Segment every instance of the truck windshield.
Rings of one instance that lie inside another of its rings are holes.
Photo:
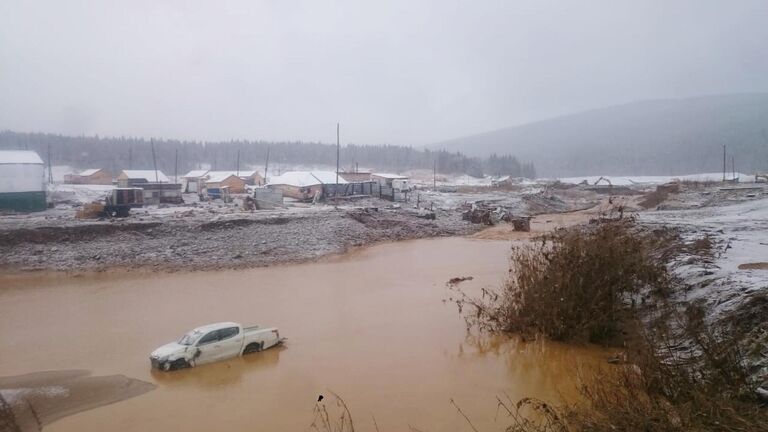
[[[178,342],[180,345],[184,345],[189,346],[193,345],[202,334],[201,332],[197,331],[191,331],[180,338]]]

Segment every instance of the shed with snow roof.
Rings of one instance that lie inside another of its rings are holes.
[[[264,178],[256,170],[242,171],[235,172],[239,177],[245,181],[247,185],[264,185]]]
[[[371,180],[377,183],[381,186],[392,188],[396,190],[407,190],[409,177],[397,174],[381,173],[372,173],[371,176]]]
[[[335,172],[329,171],[290,171],[278,176],[271,177],[267,186],[271,189],[281,190],[284,196],[301,200],[306,200],[319,199],[326,195],[332,194],[336,189],[342,185],[346,185],[349,183]]]
[[[109,172],[103,169],[95,168],[97,169],[87,169],[75,174],[68,174],[64,176],[64,182],[67,184],[86,184],[109,185],[113,184],[113,177]]]
[[[169,179],[162,171],[148,170],[124,170],[117,176],[118,187],[140,187],[142,183],[170,183]]]
[[[182,183],[182,191],[185,193],[197,193],[202,191],[204,181],[206,176],[209,171],[207,170],[192,170],[186,174],[181,177]]]
[[[245,193],[246,189],[246,181],[244,180],[233,172],[229,171],[209,171],[204,178],[204,184],[206,189],[220,189],[224,187],[229,187],[229,193]]]
[[[45,171],[44,163],[38,154],[33,151],[0,151],[0,209],[24,212],[41,211],[47,209],[46,196]]]

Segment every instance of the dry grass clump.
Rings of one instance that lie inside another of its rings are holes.
[[[99,203],[93,202],[95,203],[88,203],[84,205],[79,209],[77,211],[75,215],[76,219],[95,219],[103,216],[104,210],[104,205]]]
[[[603,222],[585,227],[561,229],[533,244],[513,248],[510,273],[506,285],[499,291],[485,290],[481,298],[473,298],[461,292],[453,300],[466,315],[467,323],[485,330],[528,334],[539,333],[556,340],[586,340],[600,343],[609,341],[616,333],[625,317],[632,298],[644,288],[650,287],[654,292],[663,293],[668,285],[669,276],[665,265],[668,234],[640,231],[632,220],[624,219]]]

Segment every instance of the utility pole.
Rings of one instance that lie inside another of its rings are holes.
[[[437,159],[435,158],[433,162],[433,191],[436,191],[436,165]]]
[[[156,161],[155,150],[153,139],[150,140],[152,154],[154,171],[155,171],[155,175],[156,183],[159,183],[159,179],[158,174]]]
[[[333,188],[336,193],[336,205],[339,205],[339,156],[341,153],[341,141],[339,138],[339,125],[340,124],[336,123],[336,184]]]
[[[725,182],[726,178],[726,146],[727,145],[723,144],[723,182]]]
[[[240,164],[240,149],[238,147],[237,153],[236,170],[236,174],[239,178]]]
[[[336,183],[335,188],[336,196],[338,197],[339,164],[340,156],[340,133],[339,131],[340,127],[338,122],[337,125],[337,145],[336,166]]]
[[[178,167],[178,146],[175,150],[175,155],[174,174],[174,183],[178,183],[177,179]]]
[[[732,166],[732,178],[735,182],[736,179],[735,172],[735,164],[734,157],[732,154],[731,158]]]
[[[47,149],[47,153],[48,153],[47,157],[48,163],[48,180],[50,184],[53,184],[52,166],[51,155],[51,147],[49,142]]]
[[[264,181],[266,184],[267,180],[267,176],[269,164],[269,160],[270,148],[271,147],[267,146],[266,159],[264,174]]]

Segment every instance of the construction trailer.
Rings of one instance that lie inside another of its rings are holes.
[[[181,189],[182,185],[177,183],[152,183],[147,182],[143,183],[137,183],[135,186],[143,190],[143,203],[147,205],[170,204],[183,204],[183,201]]]
[[[112,190],[111,194],[105,199],[104,214],[110,217],[128,217],[131,208],[142,207],[144,203],[144,190],[140,188],[117,188]]]
[[[372,173],[371,176],[371,180],[377,183],[381,186],[388,187],[400,191],[405,191],[409,190],[409,185],[408,181],[410,177],[396,174],[382,173]]]
[[[46,194],[45,165],[39,155],[33,151],[0,151],[0,210],[8,210],[20,212],[28,212],[41,211],[47,209]]]

